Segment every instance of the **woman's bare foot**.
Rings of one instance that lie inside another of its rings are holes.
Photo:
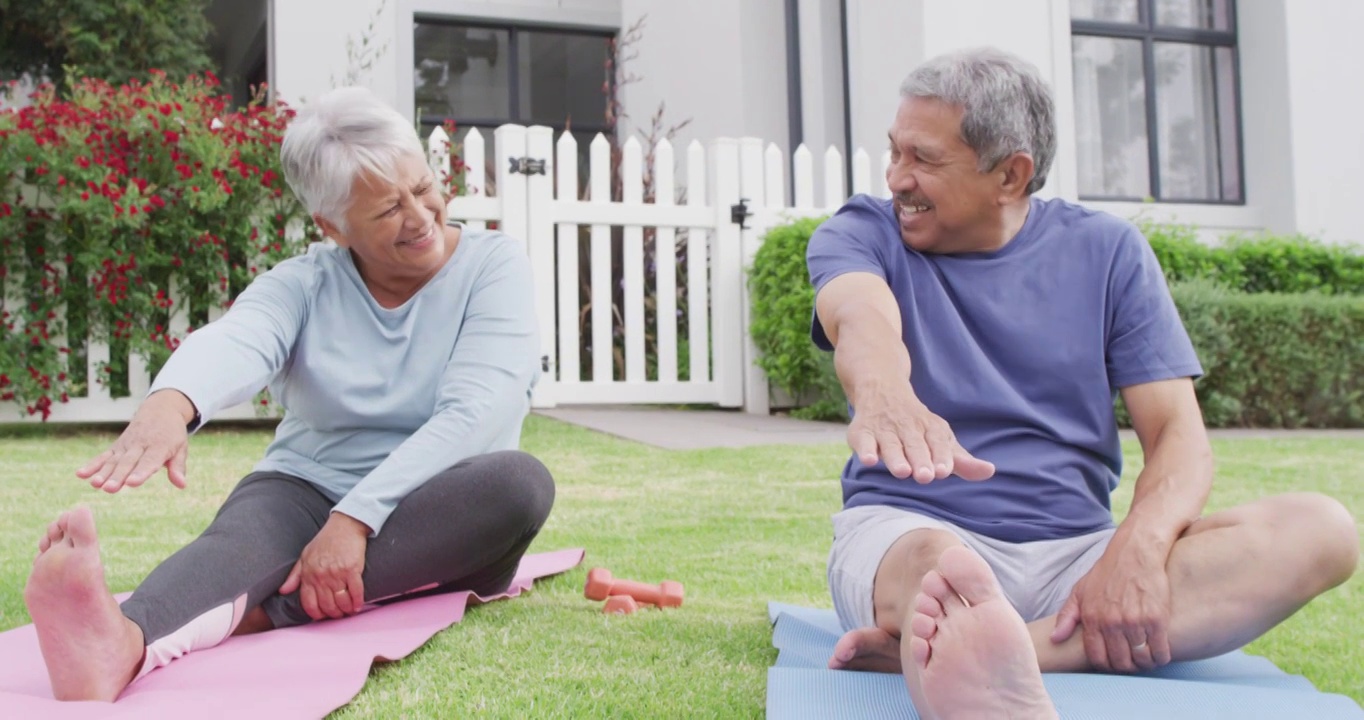
[[[848,632],[839,639],[830,658],[828,668],[835,670],[852,670],[901,674],[903,670],[900,639],[878,628],[860,628]]]
[[[984,560],[964,547],[953,547],[942,553],[936,569],[925,576],[911,621],[910,653],[916,668],[923,695],[919,714],[935,718],[1057,718],[1057,714],[1043,684],[1033,644],[1023,620],[1003,596],[999,584]]]
[[[39,542],[39,552],[23,594],[35,627],[56,700],[95,700],[113,702],[133,678],[143,654],[142,631],[121,613],[119,606],[105,584],[93,517],[88,508],[80,507],[62,514]]]

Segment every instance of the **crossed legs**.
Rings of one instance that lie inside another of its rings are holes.
[[[186,652],[212,646],[229,635],[310,622],[295,593],[283,597],[276,593],[300,552],[326,520],[332,504],[305,481],[283,475],[257,473],[241,481],[204,534],[161,564],[121,607],[105,585],[93,518],[86,507],[63,513],[44,536],[24,593],[57,700],[114,700],[135,677]],[[521,558],[551,511],[554,483],[542,464],[522,452],[501,452],[470,458],[431,479],[403,500],[367,548],[363,578],[367,603],[418,591],[472,590],[483,595],[502,591],[510,583]]]
[[[1276,496],[1209,515],[1194,523],[1175,545],[1167,564],[1171,593],[1170,642],[1173,660],[1190,660],[1214,656],[1238,648],[1277,625],[1316,596],[1350,578],[1359,560],[1359,539],[1354,521],[1339,502],[1314,493]],[[880,563],[873,590],[876,627],[852,630],[838,641],[831,667],[903,673],[915,705],[927,716],[951,716],[950,703],[939,697],[937,703],[927,699],[935,692],[924,683],[947,674],[923,674],[914,657],[914,643],[901,643],[901,637],[915,637],[913,624],[921,591],[941,589],[927,584],[930,570],[946,576],[939,564],[949,549],[962,546],[955,534],[925,529],[908,533],[895,542]],[[1058,645],[1050,641],[1055,615],[1027,624],[1032,653],[1040,671],[1092,671],[1079,631]]]

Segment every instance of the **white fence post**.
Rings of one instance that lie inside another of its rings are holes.
[[[553,180],[554,166],[552,129],[544,126],[529,127],[526,138],[526,155],[534,161],[544,162],[543,169],[524,176],[526,180],[527,203],[524,211],[526,223],[526,241],[533,273],[536,313],[540,329],[542,374],[532,396],[532,406],[542,408],[555,406],[557,339],[555,309],[555,229],[549,209],[553,202]]]
[[[527,247],[527,176],[515,170],[512,162],[518,162],[527,156],[527,130],[524,126],[506,124],[499,127],[495,130],[496,158],[496,182],[502,209],[499,230],[520,242],[524,251]]]
[[[749,331],[752,309],[747,280],[748,272],[766,229],[760,220],[741,232],[742,263],[739,281],[740,311],[743,358],[743,406],[746,413],[766,415],[770,413],[769,389],[765,374],[757,364],[759,353]],[[741,196],[749,199],[754,204],[753,211],[755,218],[761,218],[782,209],[782,183],[780,163],[774,169],[778,177],[764,177],[766,168],[762,141],[757,138],[742,138],[740,145],[740,174]],[[767,183],[776,184],[775,192],[768,196],[773,189]],[[777,205],[769,207],[770,200],[775,200]]]
[[[591,316],[592,320],[592,381],[601,383],[614,380],[613,307],[611,226],[603,223],[594,223],[591,228],[590,249]],[[611,175],[609,142],[598,132],[590,147],[590,203],[594,206],[603,206],[611,203]]]
[[[622,255],[624,335],[625,347],[625,381],[630,382],[646,382],[645,347],[644,262],[643,227],[632,224],[624,226]],[[624,205],[638,208],[643,204],[642,153],[639,141],[633,135],[625,141],[622,153],[622,200]]]
[[[558,382],[562,385],[576,385],[581,382],[580,351],[581,338],[580,327],[579,252],[580,248],[579,225],[574,223],[559,223],[557,227],[558,357]],[[578,145],[570,132],[563,132],[556,145],[557,159],[557,197],[560,202],[576,202],[578,198]]]
[[[654,231],[655,310],[657,367],[657,380],[662,383],[673,383],[677,381],[678,373],[676,288],[677,254],[674,228],[659,226]],[[674,179],[675,167],[673,150],[670,142],[665,138],[659,140],[654,149],[654,205],[661,207],[672,206],[674,202]]]
[[[868,154],[864,149],[859,148],[853,156],[852,169],[852,194],[866,194],[871,192],[870,161]]]
[[[802,209],[814,207],[814,187],[811,151],[802,143],[793,154],[792,171],[794,186],[794,194],[792,207]]]
[[[710,307],[713,302],[709,249],[713,235],[718,243],[718,234],[698,228],[691,228],[688,233],[687,253],[689,382],[708,382],[714,377],[711,370],[712,344],[710,338]],[[688,147],[687,185],[687,205],[690,209],[703,207],[707,200],[718,203],[707,191],[707,178],[706,151],[698,140],[693,140]],[[715,215],[717,220],[730,221],[718,208]],[[716,162],[714,153],[710,162]]]
[[[743,389],[745,328],[742,322],[741,291],[743,284],[742,234],[738,225],[731,222],[731,207],[740,201],[739,164],[739,143],[730,137],[712,141],[709,172],[712,203],[715,213],[715,228],[713,248],[713,270],[711,278],[714,373],[718,404],[725,407],[743,406],[744,394]]]
[[[825,154],[824,175],[824,189],[823,208],[832,209],[841,206],[846,200],[848,196],[846,192],[842,155],[836,147],[830,146]]]
[[[450,138],[442,127],[436,126],[429,135],[427,141],[427,154],[428,166],[435,176],[440,188],[444,191],[453,174],[453,169],[450,163]]]

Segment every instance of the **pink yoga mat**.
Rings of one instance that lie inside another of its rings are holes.
[[[439,631],[462,620],[471,592],[423,597],[384,606],[347,618],[230,639],[211,649],[187,655],[135,682],[114,704],[89,702],[65,703],[54,701],[32,624],[0,633],[0,718],[41,718],[55,720],[85,720],[93,718],[231,718],[235,720],[261,720],[267,718],[320,718],[349,702],[363,687],[373,661],[405,658]],[[480,600],[514,597],[531,588],[533,580],[576,568],[585,554],[581,548],[524,556],[511,587],[503,594]]]

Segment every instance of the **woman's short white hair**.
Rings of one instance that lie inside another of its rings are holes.
[[[400,159],[413,154],[425,158],[421,142],[409,121],[365,87],[347,87],[330,91],[303,107],[289,125],[282,142],[281,157],[286,180],[310,214],[317,214],[344,229],[344,218],[354,180],[365,173],[388,182],[396,182],[396,169]]]

